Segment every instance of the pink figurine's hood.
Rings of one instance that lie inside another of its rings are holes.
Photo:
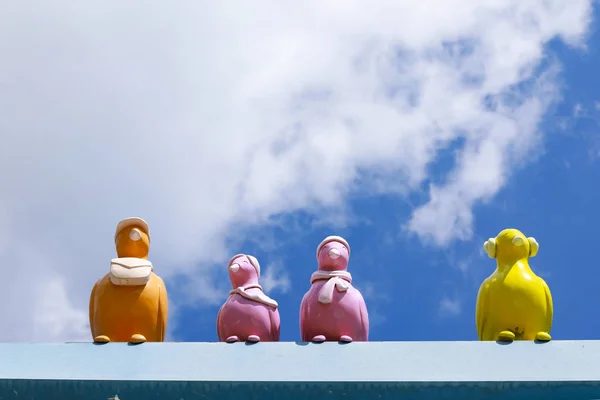
[[[231,283],[233,288],[241,287],[251,285],[255,285],[259,283],[260,273],[260,265],[258,261],[254,256],[243,254],[237,254],[231,258],[228,264],[228,270]]]
[[[324,246],[329,243],[334,241],[342,244],[347,248],[348,252],[348,256],[350,256],[350,247],[348,243],[345,239],[340,236],[338,236],[332,235],[325,238],[318,246],[316,252],[316,256],[318,260],[319,256],[319,253],[323,247]]]
[[[347,268],[350,256],[350,247],[346,240],[339,236],[329,236],[322,241],[317,248],[316,256],[319,268],[319,270],[328,271],[345,271]]]

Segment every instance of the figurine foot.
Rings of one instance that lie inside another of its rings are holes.
[[[146,338],[143,335],[139,334],[133,334],[130,339],[130,343],[137,344],[146,342]]]
[[[341,336],[339,341],[342,342],[349,343],[353,341],[353,340],[350,336],[344,335]]]
[[[258,342],[260,341],[260,337],[256,335],[249,335],[248,338],[248,342]]]
[[[549,333],[545,332],[538,332],[536,335],[535,339],[539,341],[546,342],[551,340],[551,337]]]
[[[226,340],[227,343],[233,343],[239,341],[239,340],[238,336],[229,336]]]
[[[324,342],[326,339],[327,338],[323,335],[318,335],[313,337],[312,341],[318,343]]]
[[[94,342],[97,343],[108,343],[111,341],[109,337],[105,335],[99,335],[94,338]]]
[[[498,341],[508,342],[510,341],[514,341],[515,337],[515,335],[513,332],[507,331],[502,331],[498,336]]]

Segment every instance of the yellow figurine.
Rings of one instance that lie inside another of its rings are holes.
[[[476,323],[479,341],[496,341],[531,340],[546,341],[551,341],[550,331],[553,317],[553,306],[551,294],[549,288],[544,280],[534,274],[529,265],[528,259],[535,256],[540,246],[533,237],[527,238],[521,231],[514,229],[505,229],[499,233],[496,238],[491,238],[484,243],[484,249],[490,258],[496,258],[497,267],[494,273],[484,280],[479,290],[476,308]]]
[[[94,285],[90,298],[89,311],[90,326],[94,343],[118,342],[142,343],[148,341],[161,343],[164,339],[168,317],[168,297],[164,281],[153,272],[153,265],[148,259],[150,240],[148,224],[142,219],[134,217],[122,220],[116,227],[115,242],[118,258],[112,259],[110,265],[110,271]]]

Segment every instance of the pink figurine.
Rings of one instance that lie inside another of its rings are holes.
[[[300,312],[300,328],[303,341],[311,341],[315,342],[332,341],[350,342],[355,341],[368,341],[369,325],[368,314],[365,302],[360,292],[351,285],[352,278],[347,269],[350,253],[350,248],[346,240],[338,236],[329,236],[322,241],[317,249],[318,270],[311,275],[311,287],[302,300]]]
[[[230,295],[218,313],[217,322],[217,332],[220,341],[230,342],[245,341],[253,342],[266,341],[279,341],[280,333],[280,318],[278,310],[278,303],[264,294],[258,282],[260,277],[260,266],[258,260],[250,255],[238,254],[229,261],[228,270],[233,289],[230,291]]]

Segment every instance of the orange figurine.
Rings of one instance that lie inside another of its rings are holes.
[[[168,298],[166,288],[162,279],[154,273],[152,264],[148,259],[150,240],[148,224],[141,218],[132,217],[123,220],[117,226],[115,236],[116,251],[119,258],[112,259],[109,272],[93,286],[90,299],[89,310],[90,326],[93,338],[95,343],[119,342],[142,343],[148,341],[161,343],[164,339],[168,317]]]

